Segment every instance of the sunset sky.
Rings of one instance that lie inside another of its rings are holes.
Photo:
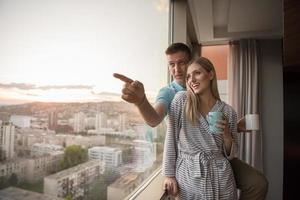
[[[125,74],[144,83],[149,96],[154,96],[160,87],[166,84],[167,70],[164,51],[168,44],[168,0],[112,0],[108,1],[98,0],[0,0],[0,104],[11,104],[32,101],[99,101],[110,93],[120,93],[123,84],[112,77],[112,73],[116,72]],[[115,100],[121,98],[118,96],[112,96]]]

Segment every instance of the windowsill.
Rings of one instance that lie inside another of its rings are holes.
[[[153,175],[143,182],[143,184],[134,191],[129,196],[124,199],[129,200],[155,200],[155,199],[159,200],[164,195],[164,191],[162,189],[163,181],[164,179],[162,175],[161,174],[161,168],[160,166],[153,174]]]

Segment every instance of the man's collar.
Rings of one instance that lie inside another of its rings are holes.
[[[175,81],[171,81],[173,82],[171,83],[173,87],[174,87],[176,91],[180,91],[185,90],[187,89],[181,85],[174,80]]]

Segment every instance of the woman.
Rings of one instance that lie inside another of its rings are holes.
[[[237,151],[237,116],[235,111],[228,105],[220,100],[217,85],[217,80],[215,70],[213,65],[207,58],[201,57],[191,62],[188,68],[186,80],[187,91],[179,92],[173,100],[170,108],[167,134],[165,141],[163,165],[163,175],[167,177],[164,182],[164,188],[170,194],[175,196],[179,193],[181,200],[200,199],[211,200],[221,199],[232,200],[237,199],[236,194],[236,188],[233,173],[230,164],[228,160],[234,157]],[[210,131],[206,116],[213,111],[218,111],[222,112],[226,120],[219,120],[215,125],[223,131],[216,134]]]

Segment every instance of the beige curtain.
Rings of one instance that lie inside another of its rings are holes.
[[[252,39],[247,39],[233,42],[230,44],[229,57],[228,73],[229,99],[229,103],[234,107],[237,112],[239,118],[248,114],[256,113],[260,114],[259,109],[259,46],[257,41]],[[252,166],[262,171],[262,130],[258,131],[253,131],[249,133],[239,133],[240,146],[239,157],[242,161],[243,160]]]

